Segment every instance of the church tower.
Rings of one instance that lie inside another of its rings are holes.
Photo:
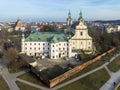
[[[70,26],[72,25],[72,20],[70,11],[69,10],[67,21],[67,25]]]
[[[72,43],[72,48],[75,49],[88,50],[92,50],[92,39],[88,34],[88,29],[84,22],[84,20],[82,16],[82,12],[80,12],[78,20],[79,20],[79,23],[76,27],[74,36],[71,38],[73,45]]]
[[[78,21],[83,20],[82,13],[80,10]]]

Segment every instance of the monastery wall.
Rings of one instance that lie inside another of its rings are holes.
[[[116,48],[114,48],[104,53],[89,61],[87,61],[87,62],[72,69],[67,72],[66,72],[63,74],[57,77],[52,80],[50,80],[50,84],[49,87],[53,87],[58,84],[60,83],[71,76],[79,72],[91,64],[99,60],[101,60],[101,58],[107,54],[112,53],[114,51],[115,51]]]

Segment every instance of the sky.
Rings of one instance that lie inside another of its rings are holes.
[[[70,10],[73,20],[77,20],[79,16],[80,11],[82,11],[84,19],[89,21],[92,20],[113,20],[120,19],[120,0],[0,0],[0,22],[3,21],[13,21],[17,19],[23,19],[29,21],[35,21],[33,20],[40,21],[66,21],[66,19],[68,15],[69,10]]]

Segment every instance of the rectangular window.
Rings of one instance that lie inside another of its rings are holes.
[[[90,46],[90,41],[89,44]]]
[[[53,46],[54,48],[54,45]]]
[[[83,34],[83,32],[80,32],[81,37]]]
[[[40,48],[39,49],[40,51]]]
[[[32,45],[32,43],[29,44]]]
[[[25,48],[26,50],[28,49],[26,48]]]
[[[24,44],[27,45],[27,43]]]
[[[31,47],[30,50],[32,49]]]
[[[53,57],[54,59],[54,56]]]
[[[45,43],[42,44],[45,45]]]
[[[36,45],[36,43],[33,44]]]
[[[39,44],[40,46],[40,43]]]

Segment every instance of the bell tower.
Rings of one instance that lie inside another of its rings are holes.
[[[72,25],[72,20],[70,11],[69,10],[67,21],[67,25],[70,26]]]

